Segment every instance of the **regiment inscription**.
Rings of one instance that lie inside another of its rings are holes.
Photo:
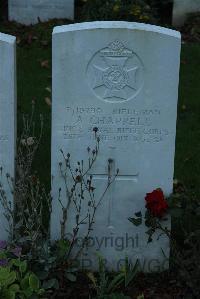
[[[92,138],[91,133],[93,128],[97,127],[99,132],[101,141],[104,142],[109,140],[112,141],[119,141],[148,142],[152,143],[157,142],[161,142],[165,140],[169,134],[169,130],[163,126],[156,127],[155,120],[161,123],[162,115],[161,111],[157,109],[151,110],[142,110],[118,109],[114,108],[109,112],[97,107],[87,107],[83,108],[79,107],[66,107],[66,123],[63,126],[63,139],[78,139],[85,138],[86,134],[89,134],[88,138]],[[70,123],[67,122],[70,118]]]

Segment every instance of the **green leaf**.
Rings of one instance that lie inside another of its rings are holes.
[[[53,288],[57,288],[58,284],[58,280],[56,279],[49,279],[51,280],[47,280],[43,282],[42,288],[47,289],[45,290]]]
[[[16,293],[17,292],[20,290],[20,286],[17,284],[13,284],[9,287],[9,291],[10,290]]]
[[[119,273],[119,274],[114,277],[114,278],[110,283],[107,289],[108,293],[115,290],[118,286],[122,284],[124,280],[124,273]]]
[[[33,292],[33,291],[30,287],[26,289],[21,292],[26,296],[26,298],[30,298],[32,296]],[[24,297],[23,296],[23,298],[24,298]]]
[[[35,274],[31,273],[33,274],[30,274],[29,279],[29,284],[32,290],[36,291],[38,290],[40,286],[40,282],[38,278]]]
[[[41,296],[42,295],[44,295],[46,291],[42,288],[43,289],[39,289],[37,292],[37,294]]]
[[[142,218],[128,218],[128,220],[136,226],[138,226],[142,224]]]
[[[39,271],[35,274],[37,274],[37,276],[40,280],[44,280],[48,278],[48,273],[49,275],[48,271]]]
[[[150,227],[152,226],[152,223],[150,219],[149,218],[145,220],[145,226]]]
[[[153,240],[151,236],[149,236],[147,243],[151,243]]]
[[[136,217],[141,218],[142,216],[142,214],[140,210],[139,212],[135,213],[135,215]]]
[[[57,253],[60,258],[64,257],[68,251],[70,246],[70,244],[69,240],[65,240],[61,239],[61,241],[60,239],[57,245]]]
[[[15,292],[11,290],[8,289],[3,292],[3,297],[1,298],[8,299],[15,299]]]
[[[6,259],[7,257],[7,256],[4,251],[0,251],[0,259]]]
[[[125,270],[125,289],[129,284],[132,280],[133,280],[136,275],[138,271],[139,262],[138,259],[134,266],[133,269],[131,265],[128,265]]]
[[[29,274],[28,274],[21,280],[20,285],[23,291],[24,290],[25,290],[29,288]]]
[[[65,276],[69,281],[74,282],[77,280],[76,274],[75,276],[74,274],[65,272]]]
[[[155,230],[151,228],[152,229],[146,230],[148,231],[144,232],[150,236],[152,236],[155,231]]]
[[[5,281],[7,280],[10,274],[10,268],[8,267],[0,267],[0,282]]]
[[[27,269],[27,263],[28,262],[25,261],[21,262],[21,263],[19,267],[19,269],[21,273],[25,273]]]
[[[15,267],[20,267],[21,263],[23,263],[19,260],[21,259],[12,259],[11,261],[12,265],[17,266]]]
[[[93,272],[88,272],[90,273],[87,273],[88,278],[90,279],[93,284],[94,287],[97,288],[97,280]]]
[[[10,272],[9,276],[6,280],[6,285],[11,285],[16,279],[16,272],[12,271],[13,272]]]

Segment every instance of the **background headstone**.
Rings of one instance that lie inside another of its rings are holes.
[[[8,174],[14,178],[15,167],[16,127],[16,62],[16,56],[15,51],[16,41],[15,37],[1,33],[0,34],[0,167],[2,167],[2,170],[0,174],[0,180],[3,185],[3,189],[5,190],[7,199],[13,204],[13,200],[12,196],[11,191],[7,183],[6,174]],[[8,238],[8,233],[6,230],[8,229],[8,225],[7,221],[4,216],[4,210],[0,202],[0,240],[4,240]]]
[[[61,187],[61,199],[66,205],[64,181],[60,174],[59,162],[63,162],[60,150],[71,154],[71,160],[76,166],[76,161],[87,160],[87,147],[92,148],[94,143],[92,130],[96,126],[101,139],[99,156],[95,165],[88,175],[92,174],[96,189],[95,193],[97,199],[107,186],[108,160],[112,160],[112,176],[119,167],[119,175],[111,186],[98,208],[88,250],[81,258],[82,266],[97,269],[97,257],[95,253],[99,252],[107,261],[108,269],[117,269],[127,255],[133,262],[138,259],[147,271],[168,267],[163,252],[169,257],[169,240],[163,236],[157,241],[147,244],[147,228],[143,225],[135,227],[127,220],[140,210],[145,211],[145,203],[144,198],[146,194],[157,188],[162,188],[166,196],[172,193],[174,161],[179,69],[179,61],[181,40],[179,32],[159,27],[135,23],[121,22],[93,22],[57,27],[53,31],[53,94],[52,127],[52,171],[53,183],[52,187],[53,205],[53,210],[51,222],[51,236],[54,240],[60,238],[60,225],[62,209],[57,199]],[[75,225],[76,212],[72,204],[68,217],[67,231],[69,237]],[[88,225],[83,225],[78,236],[82,238]],[[170,219],[165,224],[170,227]]]
[[[51,19],[57,18],[61,18],[74,19],[74,0],[9,0],[9,20],[18,22],[26,25],[38,23],[38,19],[41,21],[47,21]]]
[[[189,13],[200,12],[200,0],[174,0],[173,11],[173,25],[176,26],[182,26],[184,23],[187,17],[188,12]]]

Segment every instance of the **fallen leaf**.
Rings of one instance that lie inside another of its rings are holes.
[[[22,139],[21,141],[22,145],[26,145],[30,146],[34,144],[35,142],[35,138],[33,137],[29,137],[26,139]]]
[[[48,46],[48,41],[44,40],[40,42],[42,46]]]
[[[35,138],[33,137],[28,137],[27,140],[27,145],[31,146],[32,145],[35,143]]]
[[[173,182],[174,185],[177,185],[179,183],[178,179],[174,179]]]
[[[51,93],[51,88],[49,87],[47,87],[44,89]]]
[[[17,45],[19,45],[21,42],[21,40],[18,36],[16,40]]]
[[[27,39],[27,43],[29,44],[33,43],[32,42],[33,37],[32,34],[29,34]]]
[[[185,64],[183,65],[187,64],[187,61],[186,60],[181,60],[181,64]]]
[[[51,106],[51,99],[49,97],[45,97],[45,101],[48,106]]]
[[[41,67],[45,68],[49,68],[49,60],[43,60],[45,61],[41,61]]]

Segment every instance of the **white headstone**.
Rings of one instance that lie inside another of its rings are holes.
[[[138,227],[133,226],[128,220],[137,211],[145,212],[145,194],[157,188],[162,188],[166,196],[172,193],[174,161],[179,69],[179,61],[181,40],[179,32],[155,26],[136,23],[120,22],[95,22],[56,27],[53,32],[53,89],[52,134],[52,168],[53,184],[52,188],[53,206],[51,225],[51,236],[54,240],[60,238],[60,222],[62,218],[62,208],[57,199],[61,187],[61,199],[66,207],[64,180],[60,174],[59,162],[63,162],[60,150],[72,154],[70,158],[76,166],[76,161],[87,160],[87,146],[91,148],[94,143],[92,130],[96,126],[101,140],[99,155],[94,167],[88,174],[92,174],[95,187],[96,201],[107,185],[108,159],[112,160],[112,175],[119,167],[119,174],[115,181],[110,187],[98,208],[87,254],[82,256],[82,266],[97,270],[97,257],[95,253],[99,252],[107,261],[108,269],[117,269],[127,255],[133,261],[138,258],[147,272],[168,266],[162,252],[169,257],[169,241],[165,236],[147,245],[147,229],[144,224]],[[68,218],[67,227],[68,237],[72,233],[75,222],[76,212],[72,202]],[[83,237],[88,225],[82,225],[78,236]]]
[[[74,19],[74,0],[9,0],[9,20],[18,22],[26,25],[38,23],[38,20],[43,21],[47,21],[51,19],[57,18],[61,18]]]
[[[184,23],[187,17],[188,12],[189,13],[200,12],[200,0],[174,0],[173,11],[173,25],[176,26],[182,26]]]
[[[15,166],[15,151],[16,129],[16,64],[15,60],[16,58],[15,50],[16,42],[16,38],[12,36],[0,33],[0,166],[2,169],[0,176],[0,180],[3,185],[3,189],[5,190],[7,199],[13,204],[13,198],[9,187],[7,182],[6,175],[7,174],[14,178]],[[0,240],[6,240],[8,237],[8,223],[4,216],[4,209],[0,201]]]

